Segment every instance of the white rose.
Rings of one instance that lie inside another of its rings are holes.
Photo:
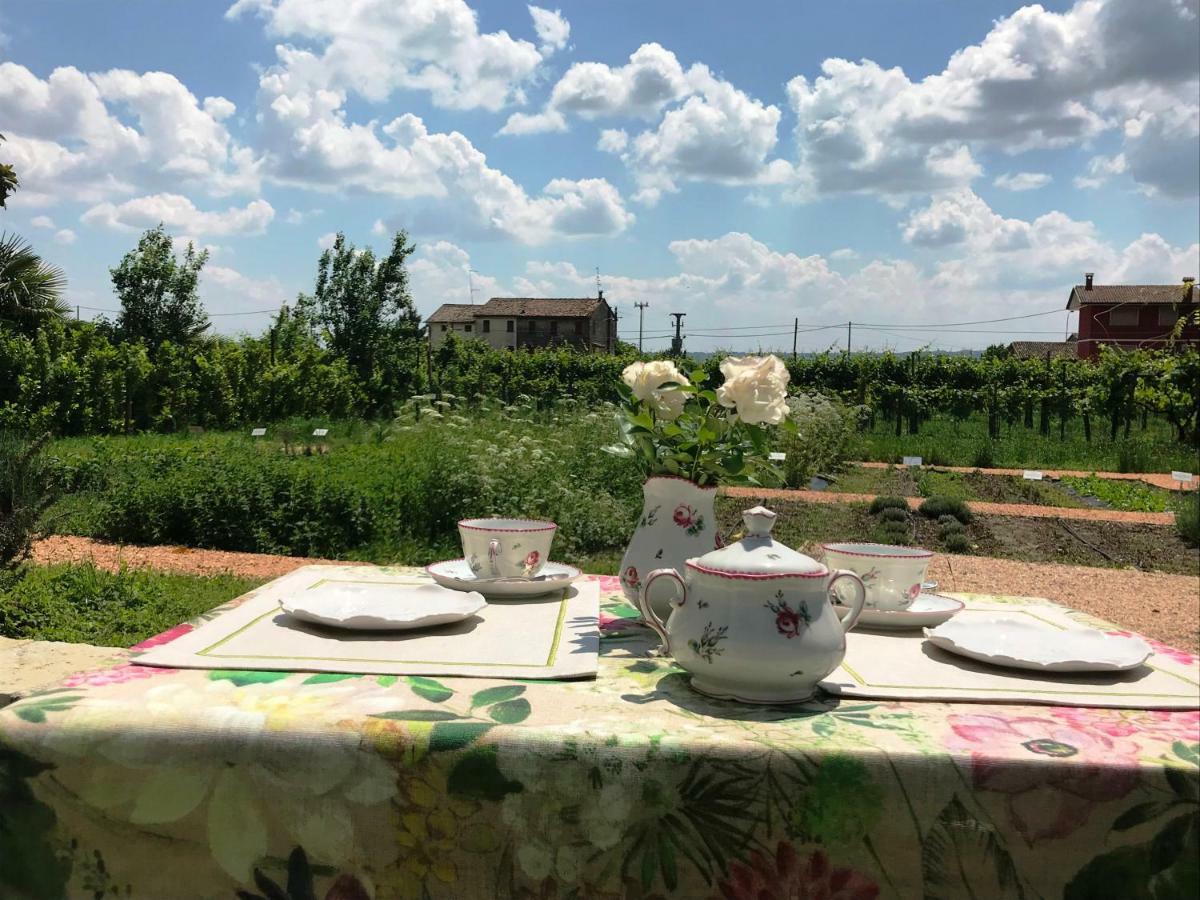
[[[718,400],[724,407],[736,409],[737,418],[748,424],[765,424],[776,425],[781,423],[787,418],[786,389],[790,376],[783,363],[773,355],[764,357],[729,357],[721,363],[720,368],[725,377],[725,382],[717,391]]]
[[[673,362],[662,360],[645,363],[633,363],[622,372],[622,380],[631,390],[635,398],[650,405],[659,419],[671,421],[679,417],[687,400],[687,395],[674,388],[663,389],[663,385],[671,382],[683,385],[689,384],[688,380]]]

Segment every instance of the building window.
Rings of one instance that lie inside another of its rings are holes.
[[[464,325],[464,331],[467,332],[471,332],[472,330],[472,324],[468,324],[470,323]]]
[[[1171,306],[1164,306],[1159,308],[1158,313],[1158,325],[1172,328],[1176,323],[1179,317],[1179,313],[1177,309]]]
[[[550,332],[553,336],[558,334],[558,326],[559,324],[557,320],[551,320],[550,325]]]
[[[1109,313],[1108,320],[1110,326],[1123,327],[1133,327],[1139,325],[1139,308],[1135,306],[1131,307],[1127,306],[1113,308]]]
[[[583,320],[576,320],[575,325],[575,331],[576,335],[584,335],[584,324]]]
[[[490,320],[486,319],[482,321],[482,331],[486,333],[490,333]]]
[[[442,323],[440,327],[442,332],[445,332],[447,329],[447,325]]]
[[[536,321],[531,319],[529,322],[529,327],[528,329],[530,333],[536,332]]]
[[[514,327],[515,325],[514,320],[507,320],[506,327],[506,331],[510,333],[514,332]]]

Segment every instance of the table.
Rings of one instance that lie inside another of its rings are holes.
[[[601,577],[603,638],[600,674],[596,681],[560,682],[155,669],[128,664],[80,675],[0,710],[0,896],[318,898],[573,897],[1012,898],[1195,896],[1200,820],[1200,713],[962,704],[843,701],[799,709],[751,708],[698,696],[671,661],[652,657],[653,636],[634,621],[615,578]],[[168,642],[192,626],[183,624],[139,647]]]

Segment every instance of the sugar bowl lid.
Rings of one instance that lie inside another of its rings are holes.
[[[688,562],[689,567],[708,574],[761,577],[810,576],[827,574],[827,568],[812,558],[773,539],[770,533],[777,517],[774,512],[761,505],[742,512],[746,533],[741,540]]]

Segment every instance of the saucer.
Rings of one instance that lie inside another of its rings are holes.
[[[464,593],[432,584],[408,585],[362,582],[328,582],[317,587],[281,598],[279,604],[287,614],[302,621],[349,630],[404,630],[428,627],[463,620],[479,612],[488,605],[480,593]]]
[[[480,578],[474,575],[465,559],[457,559],[438,562],[427,566],[425,570],[439,585],[459,591],[478,592],[492,599],[513,599],[542,596],[565,588],[583,575],[580,569],[565,564],[547,561],[537,576],[530,578]]]
[[[864,609],[856,626],[880,630],[906,630],[941,625],[965,607],[963,602],[955,599],[923,591],[906,610],[894,611]],[[836,603],[835,609],[840,617],[844,617],[850,608]]]
[[[1081,628],[1061,629],[1009,616],[972,617],[946,623],[935,629],[926,629],[925,636],[930,643],[944,650],[997,666],[1029,670],[1055,672],[1093,672],[1130,670],[1142,666],[1153,651],[1144,640],[1134,636],[1109,635],[1094,629]]]

